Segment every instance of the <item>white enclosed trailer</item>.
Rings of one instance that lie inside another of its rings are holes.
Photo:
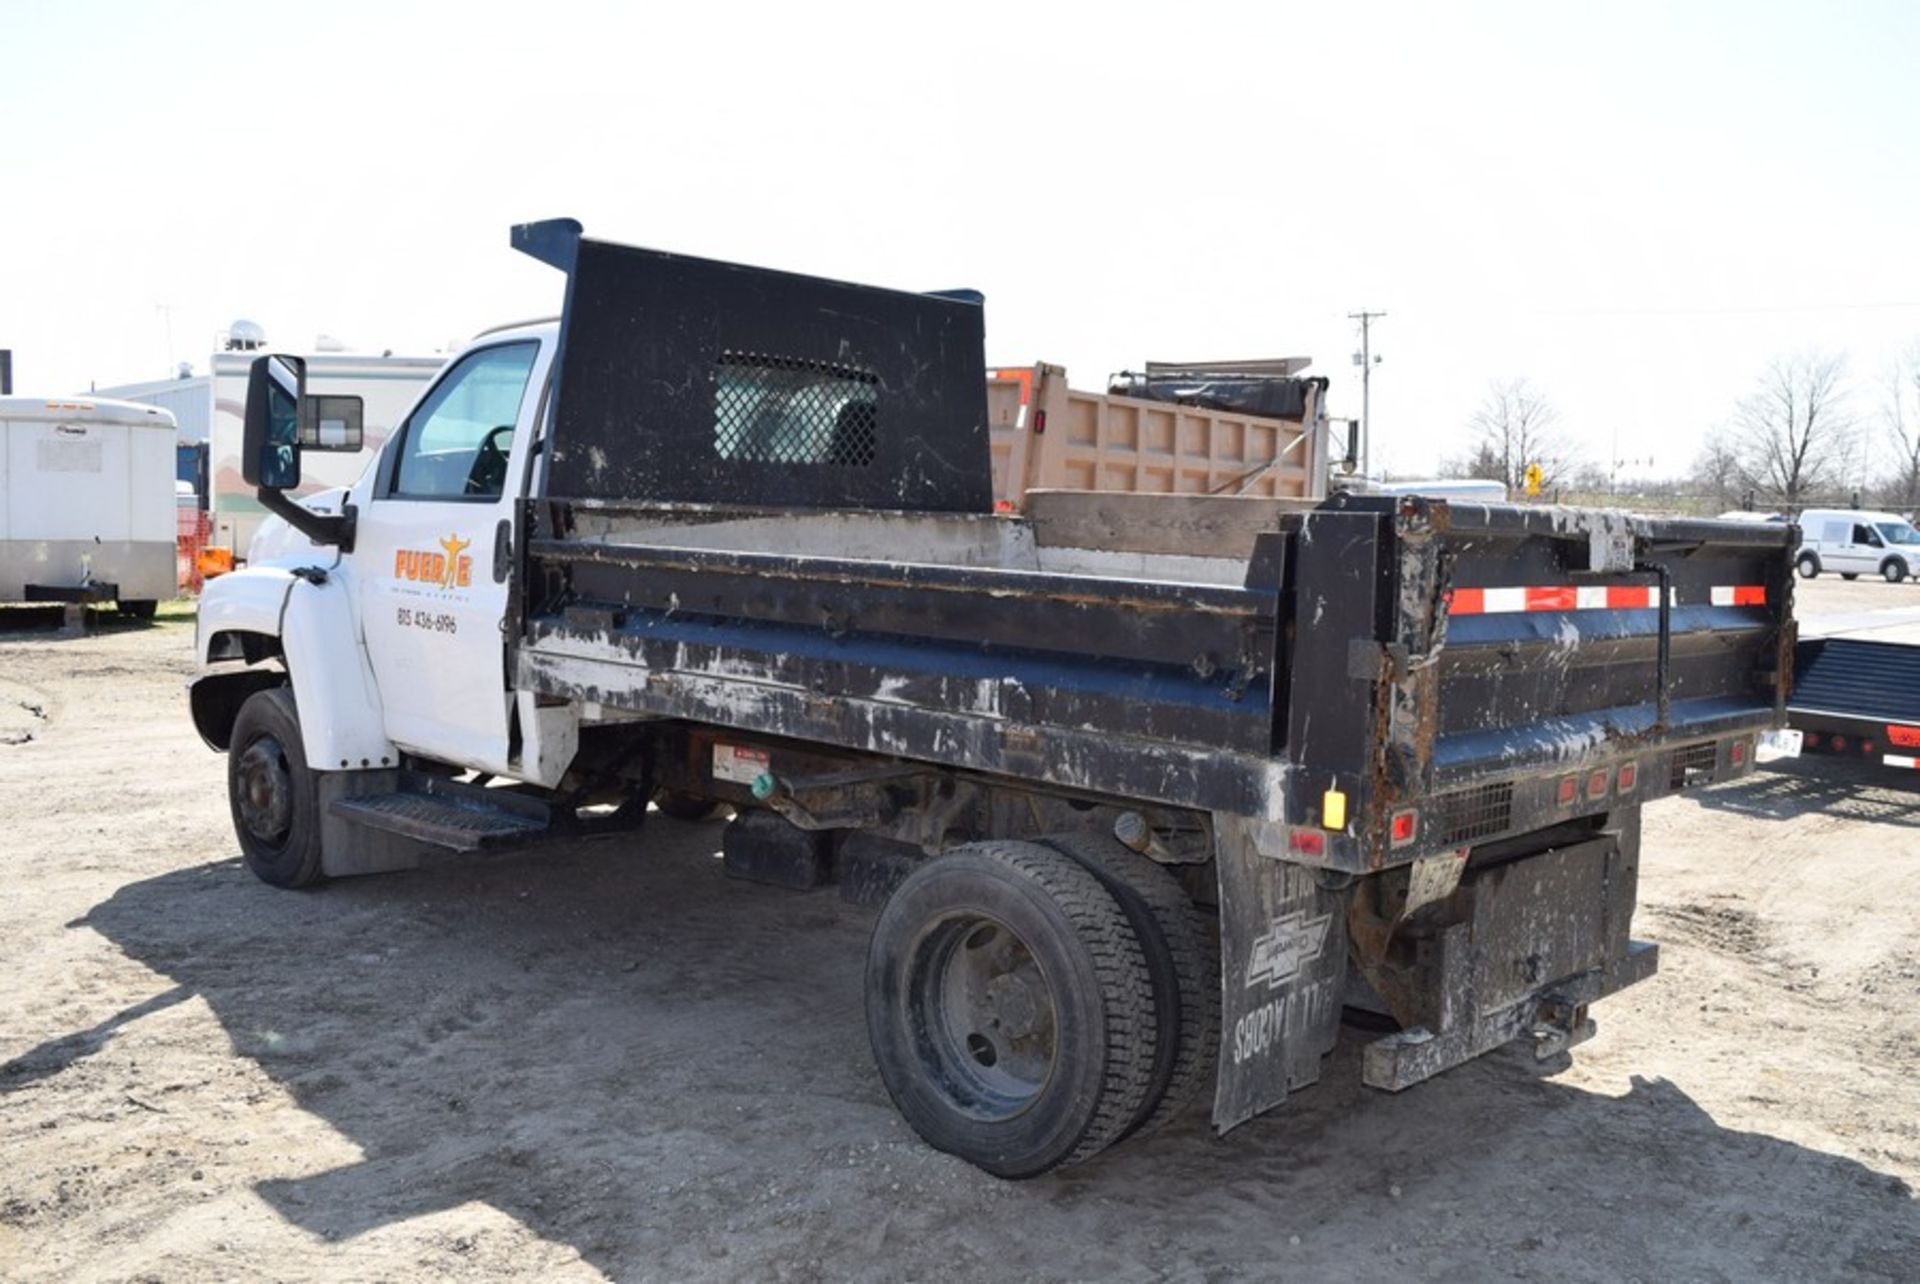
[[[0,601],[116,601],[124,611],[149,615],[159,599],[174,597],[176,590],[175,420],[168,411],[147,405],[100,399],[53,400],[15,396],[0,401]]]

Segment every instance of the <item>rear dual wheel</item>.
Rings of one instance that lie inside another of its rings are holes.
[[[1150,1135],[1196,1104],[1213,1082],[1220,1004],[1220,974],[1216,933],[1171,870],[1128,848],[1112,836],[1088,831],[1050,836],[1041,842],[1072,857],[1102,882],[1120,905],[1142,947],[1154,993],[1157,1042],[1154,1082],[1129,1134]]]
[[[891,896],[877,921],[867,967],[866,998],[870,1038],[880,1075],[901,1114],[925,1140],[1000,1177],[1025,1178],[1088,1158],[1121,1137],[1137,1118],[1154,1072],[1155,1020],[1148,964],[1123,910],[1101,883],[1069,856],[1034,843],[989,840],[956,848],[916,868]]]
[[[967,844],[923,864],[904,880],[877,921],[869,956],[866,993],[870,1037],[881,1078],[905,1119],[927,1142],[1002,1177],[1025,1178],[1082,1161],[1139,1128],[1155,1127],[1192,1102],[1210,1071],[1212,971],[1204,924],[1171,875],[1100,837],[1067,836],[1038,843],[995,841]]]

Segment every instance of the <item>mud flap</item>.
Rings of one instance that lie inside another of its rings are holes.
[[[1221,1133],[1284,1101],[1292,1090],[1318,1080],[1322,1060],[1337,1039],[1347,955],[1345,893],[1325,891],[1315,871],[1258,854],[1247,822],[1235,816],[1215,815],[1215,841],[1221,925],[1222,1021],[1213,1123]]]

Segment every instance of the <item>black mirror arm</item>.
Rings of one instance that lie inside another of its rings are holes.
[[[343,513],[339,515],[315,513],[291,499],[279,490],[262,487],[256,490],[256,496],[263,507],[281,518],[316,544],[337,546],[344,554],[353,552],[358,510],[352,504],[343,504]]]

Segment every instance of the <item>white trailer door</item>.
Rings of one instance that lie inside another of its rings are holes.
[[[442,761],[497,772],[507,771],[510,706],[502,629],[509,584],[494,571],[497,526],[510,518],[509,465],[520,425],[534,414],[540,351],[538,340],[515,340],[471,351],[449,369],[399,429],[400,440],[381,466],[359,520],[353,560],[362,579],[363,628],[390,739],[408,751]]]

